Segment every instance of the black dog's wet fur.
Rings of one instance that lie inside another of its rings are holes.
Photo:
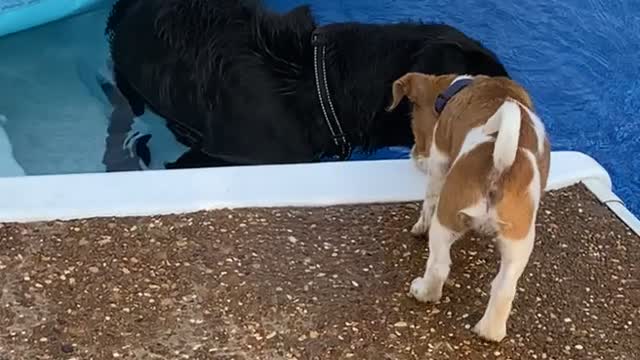
[[[193,148],[168,168],[250,164],[309,162],[338,153],[322,114],[315,86],[311,34],[317,26],[307,5],[282,14],[268,11],[256,0],[119,0],[114,6],[107,25],[117,86],[130,103],[135,114],[141,115],[146,107],[168,119],[169,127],[173,129],[178,124],[202,135],[199,141],[183,136],[184,132],[175,130],[178,140]],[[506,70],[493,53],[459,31],[447,25],[410,23],[382,25],[343,23],[328,27],[327,74],[332,98],[339,118],[350,142],[369,151],[388,146],[411,146],[413,142],[409,121],[409,105],[405,103],[392,113],[383,111],[390,101],[392,81],[410,71],[438,74],[452,73],[508,76]]]

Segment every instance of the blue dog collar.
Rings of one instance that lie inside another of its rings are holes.
[[[473,82],[473,78],[469,76],[459,76],[452,82],[446,90],[438,95],[436,99],[434,108],[437,114],[439,114],[443,111],[449,100],[455,96],[459,92],[465,88]]]

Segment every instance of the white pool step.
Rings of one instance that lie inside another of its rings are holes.
[[[8,178],[0,178],[0,221],[20,222],[116,216],[141,216],[191,212],[209,209],[255,207],[296,206],[316,206],[413,201],[421,200],[424,194],[424,175],[413,167],[410,160],[379,160],[371,161],[337,162],[308,164],[229,167],[201,169],[144,171],[113,173],[32,176]],[[547,189],[557,189],[583,182],[625,222],[640,234],[638,219],[621,204],[617,205],[612,199],[618,199],[611,190],[611,180],[605,169],[592,158],[581,152],[552,152],[551,170]]]

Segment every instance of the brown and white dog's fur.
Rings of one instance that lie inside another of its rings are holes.
[[[536,213],[548,178],[550,155],[550,145],[541,120],[534,113],[531,99],[523,88],[511,80],[503,77],[476,76],[470,84],[450,99],[439,116],[434,109],[435,99],[458,77],[454,75],[435,76],[416,73],[409,73],[393,83],[393,101],[388,110],[392,111],[405,96],[413,103],[412,124],[415,140],[412,156],[417,166],[427,174],[427,190],[420,217],[412,229],[413,234],[429,233],[429,255],[424,276],[413,279],[409,293],[420,301],[437,301],[441,298],[443,285],[449,274],[451,261],[450,248],[457,239],[471,229],[495,235],[501,255],[500,269],[491,286],[490,300],[483,316],[472,330],[487,340],[500,341],[506,336],[506,327],[518,281],[526,266],[534,245]]]

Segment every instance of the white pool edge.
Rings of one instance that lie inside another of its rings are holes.
[[[414,201],[421,200],[424,194],[424,175],[416,169],[409,160],[378,160],[371,161],[337,162],[307,164],[231,167],[182,170],[35,176],[0,178],[0,222],[23,222],[79,219],[96,217],[161,215],[227,208],[294,206],[320,206]],[[582,182],[639,235],[638,219],[628,211],[611,190],[611,180],[605,169],[590,156],[578,152],[561,151],[552,153],[551,168],[547,190],[559,189]]]

